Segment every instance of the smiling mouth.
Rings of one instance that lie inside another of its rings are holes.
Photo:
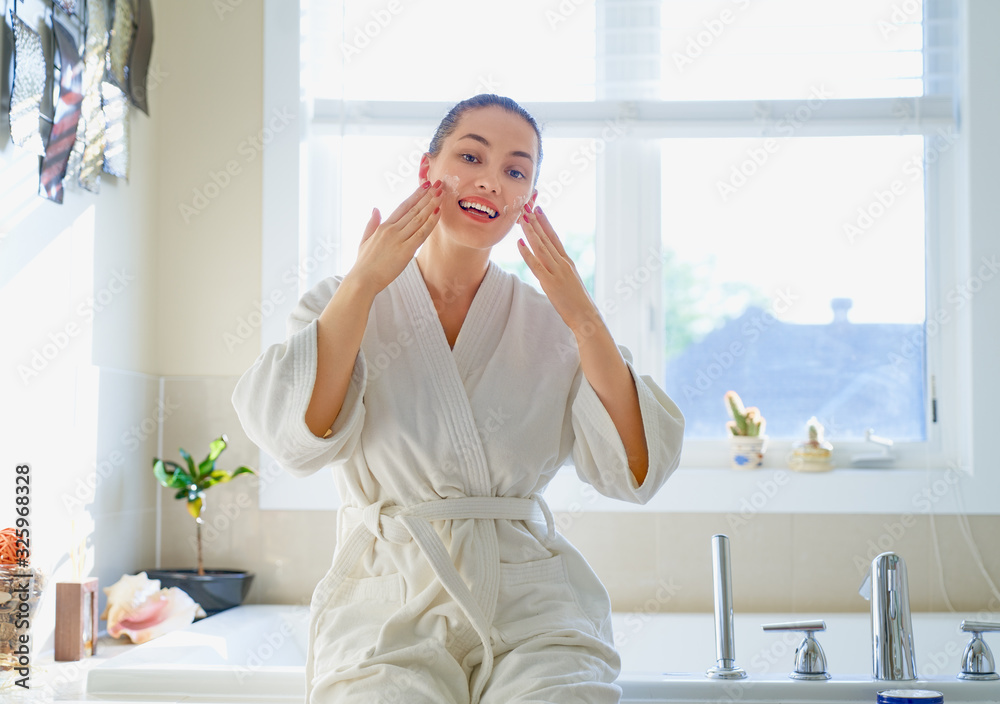
[[[459,205],[463,210],[483,215],[491,219],[498,217],[498,211],[480,203],[468,201],[459,201]]]

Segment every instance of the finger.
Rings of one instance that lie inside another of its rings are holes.
[[[424,196],[420,199],[399,218],[396,222],[401,228],[401,234],[406,237],[412,234],[415,228],[412,222],[414,218],[420,217],[420,214],[428,212],[435,207],[435,203],[439,203],[444,190],[438,185],[437,187],[431,186],[427,191]],[[436,183],[440,184],[440,180]]]
[[[431,212],[423,223],[411,236],[407,241],[413,244],[414,251],[429,237],[440,219],[441,213],[439,205]]]
[[[422,199],[426,199],[433,196],[435,189],[440,187],[440,181],[432,187],[428,182],[420,186],[397,207],[385,222],[389,224],[398,222],[404,215],[418,205]]]
[[[537,237],[539,244],[535,249],[541,249],[549,264],[555,264],[559,258],[558,248],[553,241],[554,232],[550,226],[546,228],[534,210],[532,213],[525,215],[525,219],[531,224],[534,236]]]
[[[419,231],[423,228],[430,217],[439,214],[442,195],[440,188],[430,200],[420,203],[415,211],[404,223],[401,223],[399,235],[404,240],[414,236]],[[434,219],[435,224],[439,218]]]
[[[519,238],[517,243],[519,252],[524,260],[530,271],[540,280],[539,272],[540,266],[541,266],[536,258],[523,238]]]
[[[525,233],[527,242],[530,246],[533,252],[535,257],[546,270],[552,271],[555,263],[554,251],[550,243],[545,241],[544,234],[541,229],[536,218],[532,215],[524,214],[522,218],[522,229]]]
[[[362,244],[371,237],[377,229],[381,220],[381,215],[377,208],[374,208],[370,219],[366,227],[360,244]]]
[[[543,232],[548,236],[548,240],[552,243],[556,252],[564,257],[568,257],[559,237],[558,236],[547,217],[540,207],[537,207],[532,211],[535,218],[540,225]]]

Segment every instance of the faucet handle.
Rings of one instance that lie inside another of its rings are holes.
[[[969,620],[963,620],[960,625],[960,630],[964,632],[977,633],[1000,631],[1000,623],[996,622],[992,622]]]
[[[825,680],[831,677],[827,670],[826,656],[818,641],[813,636],[814,632],[826,630],[825,620],[812,620],[763,624],[761,628],[765,631],[800,631],[805,634],[804,638],[797,648],[795,654],[795,668],[788,676],[793,679],[806,680]]]
[[[807,632],[822,631],[826,629],[825,621],[821,620],[813,620],[811,621],[803,621],[785,622],[769,624],[762,624],[763,631],[802,631]]]
[[[963,620],[960,626],[961,631],[971,633],[972,638],[966,647],[962,657],[962,671],[957,675],[957,679],[970,680],[995,680],[1000,679],[1000,675],[996,673],[993,655],[988,645],[982,638],[982,633],[1000,631],[1000,623],[983,621]]]

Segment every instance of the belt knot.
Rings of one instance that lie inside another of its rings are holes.
[[[378,501],[365,507],[362,512],[362,520],[367,529],[379,540],[387,540],[382,531],[381,521],[382,509],[385,501]]]

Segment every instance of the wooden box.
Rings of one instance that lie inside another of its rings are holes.
[[[55,661],[76,661],[96,653],[98,629],[98,580],[93,578],[79,582],[56,583]]]

